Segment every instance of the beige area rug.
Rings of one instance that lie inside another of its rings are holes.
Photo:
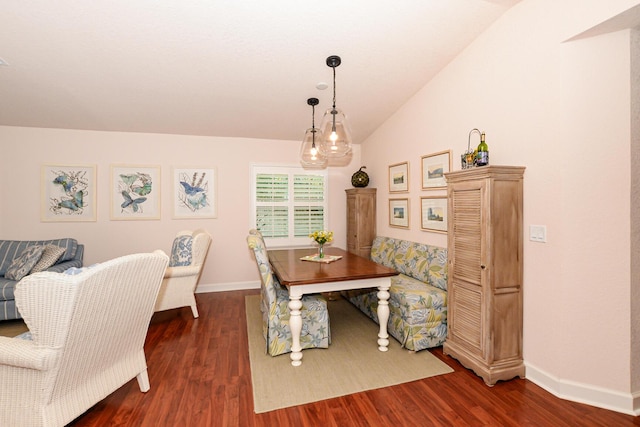
[[[23,320],[6,320],[4,321],[0,321],[0,336],[13,337],[17,336],[24,332],[29,331],[25,324]]]
[[[377,348],[378,325],[343,298],[329,303],[330,322],[332,341],[329,349],[313,349],[303,350],[303,364],[298,367],[292,367],[288,353],[274,357],[265,353],[265,341],[262,335],[259,295],[246,296],[249,351],[253,387],[254,411],[259,413],[403,383],[454,371],[427,350],[411,354],[391,337],[388,352],[380,352]]]

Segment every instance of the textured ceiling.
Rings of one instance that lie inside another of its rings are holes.
[[[340,55],[343,64],[336,68],[337,106],[345,111],[351,123],[355,142],[361,142],[507,9],[519,0],[323,0],[228,1],[200,0],[115,0],[109,1],[37,0],[0,3],[0,57],[9,65],[0,67],[0,125],[299,140],[311,123],[311,110],[305,100],[311,96],[321,99],[316,111],[316,124],[332,100],[332,69],[325,64],[327,55]],[[329,83],[327,91],[315,88],[319,81]]]

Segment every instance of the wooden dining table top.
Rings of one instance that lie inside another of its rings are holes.
[[[297,249],[269,250],[268,254],[273,270],[281,284],[290,286],[351,280],[367,279],[393,276],[398,275],[397,271],[374,262],[368,259],[348,252],[342,249],[333,247],[325,247],[325,256],[341,256],[341,259],[329,263],[300,260],[303,257],[317,254],[317,249],[311,248]]]

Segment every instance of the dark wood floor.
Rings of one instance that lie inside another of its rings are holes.
[[[244,297],[259,291],[234,291],[196,295],[201,318],[193,319],[189,308],[156,313],[151,324],[146,345],[146,352],[151,388],[148,393],[141,393],[134,379],[99,403],[71,424],[76,427],[87,426],[139,426],[143,427],[174,426],[202,427],[217,426],[395,426],[595,426],[640,426],[640,417],[634,417],[559,399],[529,381],[518,379],[500,383],[489,389],[480,378],[443,354],[439,347],[431,352],[455,369],[453,373],[404,384],[261,414],[254,414],[246,328]],[[274,383],[274,393],[278,392]]]

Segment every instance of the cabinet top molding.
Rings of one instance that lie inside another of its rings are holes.
[[[446,182],[453,182],[461,180],[484,178],[517,179],[522,179],[525,170],[525,166],[508,166],[490,165],[445,173]]]
[[[345,189],[345,191],[347,194],[354,193],[375,193],[377,189],[375,188],[348,188],[350,189]]]

